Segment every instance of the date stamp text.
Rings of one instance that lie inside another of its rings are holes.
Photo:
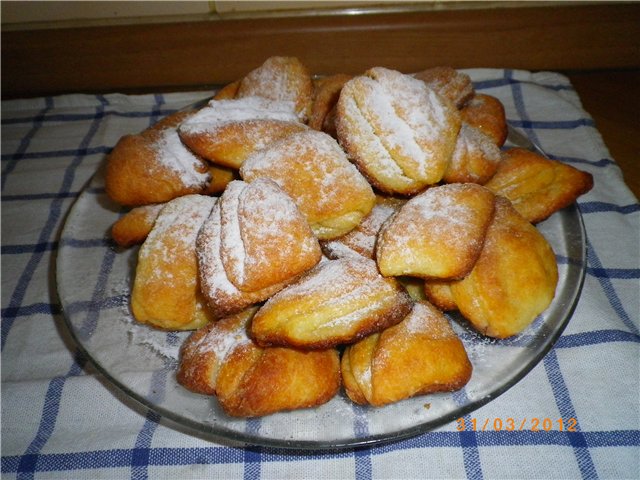
[[[560,418],[541,417],[519,418],[503,418],[499,417],[480,419],[472,417],[467,419],[461,417],[456,420],[456,431],[472,431],[476,432],[483,431],[530,431],[534,432],[541,431],[556,431],[577,432],[577,421],[574,417],[566,419]]]

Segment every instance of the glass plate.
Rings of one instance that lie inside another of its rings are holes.
[[[99,170],[81,194],[70,211],[61,236],[57,265],[57,281],[59,296],[68,326],[79,347],[106,377],[129,396],[164,417],[214,440],[231,440],[266,446],[312,449],[351,447],[401,439],[416,435],[453,421],[485,404],[507,390],[527,374],[546,354],[563,331],[573,312],[579,297],[585,275],[586,239],[581,214],[575,204],[555,214],[537,226],[556,252],[559,269],[559,281],[555,298],[550,307],[522,334],[506,340],[493,340],[478,335],[462,322],[451,322],[464,343],[474,368],[470,382],[461,391],[421,396],[380,408],[356,406],[342,393],[323,406],[316,408],[276,414],[256,419],[239,419],[226,416],[213,397],[191,393],[178,384],[175,377],[178,349],[188,334],[158,331],[135,322],[129,310],[129,294],[136,263],[137,248],[119,249],[108,240],[110,227],[123,211],[105,195],[103,171]],[[534,148],[522,134],[511,130],[509,138],[511,145]]]

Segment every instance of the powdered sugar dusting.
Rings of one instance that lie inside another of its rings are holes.
[[[425,170],[427,159],[424,152],[416,141],[414,134],[415,125],[411,125],[406,119],[400,116],[404,110],[413,111],[407,108],[405,97],[396,95],[386,89],[384,84],[366,77],[361,80],[368,87],[369,91],[365,101],[358,105],[362,113],[370,124],[377,127],[376,132],[385,148],[390,152],[391,156],[407,176],[413,177],[416,173],[419,174]],[[423,113],[419,111],[412,114],[411,123],[419,124]]]
[[[217,291],[223,292],[229,295],[234,295],[238,293],[237,289],[228,278],[220,256],[222,230],[221,224],[220,201],[214,207],[209,217],[205,222],[198,237],[198,247],[197,251],[198,259],[198,264],[200,272],[201,286],[209,299],[217,296]]]
[[[349,255],[361,255],[369,258],[373,258],[377,235],[384,222],[397,211],[397,207],[384,203],[377,203],[370,212],[355,229],[342,237],[325,242],[322,246],[335,258],[337,258]]]
[[[273,120],[299,123],[299,119],[295,112],[295,104],[289,101],[273,100],[255,96],[249,96],[230,100],[211,100],[208,105],[197,112],[180,125],[179,130],[191,134],[214,132],[219,128],[226,125],[252,120]]]
[[[447,319],[439,310],[429,304],[418,302],[415,303],[411,312],[403,321],[404,327],[408,333],[415,334],[428,334],[430,338],[434,339],[451,337],[456,336]]]
[[[221,233],[221,247],[220,252],[222,256],[222,261],[229,276],[235,278],[237,282],[244,282],[246,256],[245,247],[242,235],[240,221],[238,214],[241,194],[246,187],[246,183],[239,181],[233,181],[228,184],[220,202],[221,208],[221,221],[223,227]]]
[[[182,184],[187,187],[195,187],[204,185],[209,179],[209,175],[204,168],[202,161],[187,149],[180,139],[176,128],[168,128],[161,131],[159,139],[151,146],[157,153],[156,160],[164,167],[178,174]]]
[[[281,298],[293,298],[319,294],[331,299],[333,304],[346,304],[354,300],[370,294],[381,287],[379,281],[383,278],[378,272],[374,261],[361,257],[350,257],[342,259],[330,260],[320,263],[298,282],[277,294]]]
[[[251,343],[251,341],[247,334],[245,322],[238,322],[233,328],[229,330],[218,328],[214,325],[206,335],[199,339],[198,343],[193,346],[195,356],[204,355],[208,353],[213,353],[219,362],[222,364],[228,355],[239,346]]]
[[[478,129],[463,121],[457,140],[450,164],[449,169],[462,169],[469,175],[471,179],[478,180],[482,177],[475,171],[472,165],[464,165],[472,159],[478,157],[484,162],[497,166],[501,158],[501,152],[499,148],[490,137]]]
[[[149,262],[153,267],[151,276],[145,279],[137,278],[136,282],[144,280],[148,282],[163,281],[172,281],[171,271],[173,267],[173,263],[176,256],[194,254],[197,235],[202,225],[216,202],[215,198],[202,195],[187,195],[175,199],[167,203],[161,211],[153,227],[139,251],[139,261]],[[195,284],[197,280],[195,276],[191,281]],[[171,242],[167,243],[168,238]]]
[[[370,124],[364,116],[354,98],[345,95],[340,97],[340,102],[349,120],[353,125],[353,130],[350,134],[358,136],[353,141],[353,148],[359,149],[360,153],[358,160],[368,166],[368,172],[383,179],[393,178],[397,177],[409,179],[395,161],[393,160]]]
[[[372,194],[370,185],[349,160],[344,152],[332,137],[322,132],[309,130],[292,134],[249,156],[242,165],[239,174],[249,182],[261,176],[265,176],[273,180],[292,196],[301,210],[313,220],[327,210],[334,212],[340,210],[341,196],[356,191],[366,191]]]

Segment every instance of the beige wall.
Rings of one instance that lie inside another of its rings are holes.
[[[54,1],[3,1],[1,3],[1,17],[3,26],[21,24],[25,26],[49,23],[88,22],[93,23],[97,21],[134,20],[145,22],[183,16],[219,16],[239,14],[262,13],[269,11],[290,11],[303,9],[334,8],[344,8],[409,3],[416,2],[399,2],[391,0],[313,1],[302,0],[280,1],[251,1],[233,0],[211,1]]]
[[[2,0],[0,4],[2,28],[14,30],[74,26],[85,26],[121,23],[142,23],[170,21],[185,19],[211,19],[238,16],[257,16],[275,12],[293,13],[297,11],[307,13],[329,9],[349,9],[404,8],[435,9],[507,7],[534,5],[541,2],[506,1],[424,0],[333,0],[325,1],[303,0],[270,0],[164,1],[23,1]]]

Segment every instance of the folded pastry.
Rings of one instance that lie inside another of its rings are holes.
[[[183,120],[189,113],[181,111],[138,134],[122,136],[108,157],[105,179],[106,192],[113,201],[126,206],[138,206],[156,203],[163,203],[183,195],[203,192],[210,179],[206,163],[200,158],[192,153],[181,141],[176,129],[176,124]]]
[[[237,94],[240,84],[240,79],[230,83],[226,85],[216,92],[212,99],[219,100],[227,100],[235,98]]]
[[[248,306],[266,299],[315,265],[320,260],[321,252],[319,244],[305,219],[289,196],[274,182],[264,177],[249,184],[242,181],[234,181],[229,184],[200,231],[197,241],[198,264],[202,291],[215,315],[219,317],[242,310]]]
[[[378,235],[376,246],[376,259],[381,273],[386,276],[395,276],[406,275],[424,278],[455,279],[463,277],[470,271],[482,250],[485,234],[493,216],[494,208],[494,194],[480,185],[468,183],[466,184],[449,184],[431,188],[409,200],[404,206],[385,223]]]
[[[193,333],[182,345],[177,379],[180,384],[191,391],[216,396],[224,411],[231,416],[252,417],[267,415],[276,412],[317,406],[326,402],[336,395],[340,387],[339,356],[336,349],[306,352],[285,348],[260,348],[247,335],[247,325],[256,309],[249,309],[240,313],[210,324]]]
[[[273,56],[267,59],[262,65],[248,73],[239,83],[235,98],[240,98],[257,96],[273,100],[293,102],[295,106],[295,112],[302,122],[306,121],[310,112],[313,96],[313,84],[311,75],[306,66],[296,57]]]
[[[378,233],[385,221],[393,214],[398,211],[405,202],[405,200],[390,197],[376,196],[376,203],[369,214],[361,221],[361,223],[348,233],[338,238],[321,242],[322,250],[327,257],[334,259],[350,255],[359,255],[373,259],[375,258],[375,244]]]
[[[497,171],[493,178],[484,185],[492,191],[509,199],[520,214],[532,223],[537,223],[547,218],[555,212],[571,204],[581,195],[589,191],[593,186],[593,179],[592,175],[561,162],[549,159],[538,154],[524,149],[515,148],[506,151]]]
[[[316,236],[320,239],[335,238],[352,230],[371,210],[375,201],[375,196],[370,185],[353,164],[349,162],[344,152],[335,140],[327,134],[310,129],[305,131],[292,134],[254,153],[247,158],[240,169],[240,175],[247,183],[263,177],[272,179],[292,198],[309,223]]]
[[[398,324],[378,333],[369,336],[357,343],[347,347],[342,355],[341,366],[343,381],[347,395],[356,403],[380,406],[418,395],[438,392],[459,390],[469,381],[473,369],[462,343],[453,330],[445,316],[426,301],[415,304],[405,319]]]
[[[225,167],[210,163],[208,167],[211,179],[204,193],[211,195],[218,195],[222,193],[226,187],[231,181],[239,179],[239,175],[236,169]]]
[[[504,107],[500,100],[495,97],[486,94],[476,93],[466,104],[460,111],[463,121],[479,129],[492,138],[495,144],[499,147],[503,146],[508,135],[508,129]]]
[[[152,204],[133,208],[114,223],[111,229],[111,237],[117,244],[123,247],[127,247],[138,244],[143,243],[146,238],[153,227],[155,221],[165,204]]]
[[[308,123],[309,127],[316,130],[325,132],[335,138],[337,137],[335,123],[336,107],[340,94],[342,88],[346,82],[350,80],[354,76],[346,74],[337,74],[323,77],[314,81],[314,97]]]
[[[394,279],[381,277],[373,260],[356,256],[323,261],[299,280],[272,297],[258,311],[251,324],[251,336],[261,345],[279,345],[307,349],[320,349],[357,341],[365,336],[397,323],[408,313],[412,302],[407,293]]]
[[[168,202],[157,217],[153,227],[140,249],[131,296],[131,310],[137,321],[165,329],[176,330],[195,329],[207,323],[213,318],[200,292],[196,254],[196,237],[201,226],[210,213],[216,201],[215,198],[202,195],[187,195]]]
[[[451,289],[451,281],[447,280],[425,280],[423,288],[426,299],[442,311],[453,311],[458,309]]]
[[[350,157],[373,185],[385,193],[414,194],[441,180],[453,153],[460,125],[460,115],[454,104],[449,100],[427,87],[425,83],[412,77],[393,70],[377,67],[367,71],[364,75],[355,77],[343,86],[337,106],[336,123],[338,139]]]
[[[495,174],[502,156],[501,150],[496,144],[493,139],[477,128],[463,121],[452,158],[442,180],[447,183],[473,183],[484,184]]]
[[[465,318],[480,332],[488,336],[499,338],[505,338],[521,332],[541,313],[546,309],[554,298],[558,277],[556,260],[553,250],[543,235],[532,225],[518,213],[508,200],[502,197],[496,197],[496,206],[494,218],[487,231],[483,249],[471,272],[462,280],[452,282],[450,286],[457,307]]]
[[[431,88],[454,103],[458,108],[462,108],[474,95],[475,91],[471,80],[468,75],[448,66],[440,66],[427,69],[413,75],[414,77],[426,83]]]
[[[244,98],[225,100],[211,100],[209,104],[183,122],[178,129],[180,137],[186,146],[201,157],[221,166],[237,169],[251,152],[261,149],[280,138],[307,128],[296,115],[294,103],[289,101],[273,100],[260,97],[244,97]]]

